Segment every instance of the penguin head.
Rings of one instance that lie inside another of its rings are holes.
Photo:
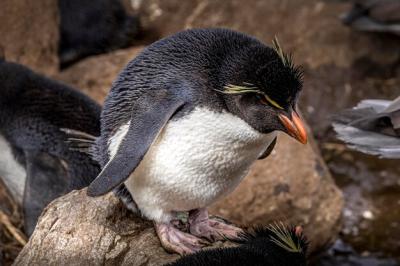
[[[235,239],[228,239],[238,246],[212,249],[204,249],[191,255],[185,256],[167,266],[195,265],[199,266],[208,265],[217,265],[221,266],[228,265],[256,265],[303,266],[308,265],[307,252],[309,243],[302,232],[302,228],[298,226],[294,227],[289,227],[281,223],[275,223],[268,226],[259,226],[247,229]]]
[[[273,49],[262,45],[250,45],[244,48],[240,53],[233,55],[225,64],[222,81],[219,90],[223,96],[228,110],[244,120],[255,129],[263,133],[269,133],[276,130],[282,131],[288,134],[304,144],[307,142],[307,135],[304,124],[300,118],[297,111],[297,102],[299,94],[302,88],[302,71],[300,67],[294,65],[291,56],[283,52],[276,37],[273,42]]]

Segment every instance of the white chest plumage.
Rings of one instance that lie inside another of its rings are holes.
[[[167,124],[146,154],[142,161],[125,183],[142,213],[148,218],[158,221],[167,221],[172,218],[174,212],[184,211],[207,206],[233,190],[247,173],[250,166],[269,145],[275,137],[277,133],[262,134],[252,128],[245,122],[239,118],[229,113],[217,113],[204,108],[197,108],[189,114],[175,121],[171,121]],[[128,127],[124,125],[111,140],[110,147],[110,154],[114,155],[119,143]]]
[[[6,139],[0,134],[0,176],[18,204],[22,204],[23,197],[25,184],[26,180],[26,173],[25,168],[16,161],[12,153],[10,145]]]

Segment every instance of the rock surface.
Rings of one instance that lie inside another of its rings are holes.
[[[59,31],[58,27],[59,23],[57,1],[51,0],[2,0],[0,4],[0,49],[4,50],[5,58],[9,61],[17,62],[25,65],[39,72],[47,74],[54,74],[58,69],[58,58],[57,51],[58,47]]]
[[[144,47],[134,47],[128,49],[118,50],[107,54],[90,57],[55,75],[54,76],[55,79],[60,80],[71,85],[76,88],[78,88],[85,93],[89,95],[98,102],[102,103],[107,95],[113,81],[126,64],[134,58]]]
[[[161,265],[179,259],[179,255],[166,253],[160,245],[152,223],[141,219],[128,212],[116,198],[110,193],[102,197],[92,198],[86,196],[86,190],[72,192],[54,201],[45,209],[31,238],[14,263],[15,266],[21,265]],[[218,242],[214,246],[222,247],[224,243]]]
[[[152,0],[144,1],[137,0],[132,2],[139,3],[132,7],[142,14],[147,27],[157,29],[161,37],[169,35],[186,28],[224,27],[233,29],[250,34],[267,43],[271,43],[275,35],[279,38],[283,48],[294,52],[296,61],[314,68],[327,64],[349,67],[355,59],[368,53],[376,47],[389,44],[383,41],[371,40],[366,35],[354,33],[350,28],[343,26],[339,18],[340,14],[349,9],[350,3],[334,3],[318,0],[304,0],[292,1],[270,0],[266,1],[258,0],[249,0],[245,2],[238,0],[224,1],[202,0],[187,1],[183,4],[178,0]],[[396,59],[390,51],[381,49],[381,55],[373,54],[369,56],[381,62],[394,62]],[[394,48],[397,43],[390,44],[390,48]]]

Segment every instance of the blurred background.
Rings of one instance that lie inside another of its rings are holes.
[[[210,27],[226,27],[253,35],[269,45],[274,36],[278,36],[284,50],[292,52],[296,63],[303,65],[305,74],[303,90],[299,106],[316,140],[311,142],[312,152],[304,152],[303,161],[310,157],[317,162],[312,171],[302,173],[302,164],[293,164],[287,172],[314,176],[306,181],[297,180],[302,186],[313,189],[304,198],[301,190],[290,190],[284,182],[273,187],[276,199],[286,207],[279,211],[280,217],[292,218],[306,225],[306,232],[313,240],[321,236],[322,241],[314,240],[312,262],[316,265],[400,265],[400,173],[399,160],[382,159],[350,150],[341,142],[337,140],[331,126],[333,114],[355,105],[364,98],[393,99],[400,95],[400,7],[396,12],[395,5],[385,9],[392,18],[386,21],[384,11],[381,19],[372,17],[379,25],[366,29],[357,24],[352,24],[352,18],[343,16],[351,11],[356,1],[312,0],[222,0],[218,1],[206,0],[140,0],[106,1],[2,0],[0,4],[0,51],[7,60],[25,65],[38,72],[77,88],[102,103],[114,79],[122,68],[148,44],[158,39],[187,28]],[[0,183],[0,264],[10,264],[23,246],[24,239],[17,239],[11,230],[22,231],[21,212],[4,186]],[[261,204],[250,215],[254,218],[244,217],[241,221],[254,222],[266,222],[277,217],[262,218],[265,205]],[[253,168],[253,176],[271,175],[261,164]],[[244,188],[239,193],[250,190],[250,194],[258,195],[263,192]],[[229,216],[229,211],[216,205],[216,210]],[[235,198],[229,198],[227,202],[235,208]],[[360,16],[368,16],[366,9],[361,9]],[[282,146],[293,144],[284,138]],[[370,1],[357,1],[366,6]],[[320,192],[329,187],[329,192]],[[248,182],[247,187],[255,184]],[[312,199],[310,203],[302,201]],[[308,215],[301,216],[302,211]]]

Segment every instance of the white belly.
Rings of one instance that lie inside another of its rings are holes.
[[[25,184],[26,180],[26,173],[25,168],[16,161],[12,153],[10,145],[6,139],[0,134],[0,177],[3,181],[10,192],[18,204],[22,204],[23,197]]]
[[[148,218],[158,221],[165,221],[170,219],[170,214],[179,211],[184,211],[207,206],[233,190],[247,173],[250,166],[268,146],[275,137],[277,133],[263,134],[259,133],[239,118],[229,113],[218,113],[202,108],[197,108],[190,114],[176,121],[169,122],[146,154],[143,160],[125,183],[142,213]]]

